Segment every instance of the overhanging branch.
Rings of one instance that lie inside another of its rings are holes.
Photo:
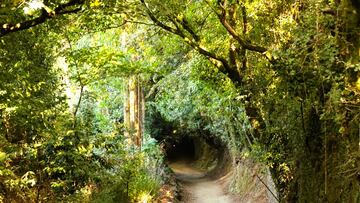
[[[169,19],[174,25],[176,27],[171,27],[163,23],[152,13],[150,9],[145,2],[145,0],[140,0],[144,6],[148,15],[153,22],[158,26],[167,31],[180,37],[189,45],[197,51],[202,55],[210,59],[210,61],[218,67],[221,72],[227,75],[232,81],[237,82],[241,82],[241,78],[238,73],[237,70],[232,68],[229,63],[226,59],[214,53],[207,50],[200,45],[200,40],[199,38],[186,21],[176,21],[173,19]],[[185,30],[191,34],[187,37],[182,30]],[[184,29],[180,29],[179,24],[182,28]]]
[[[214,9],[213,9],[216,14],[218,17],[221,23],[231,36],[245,49],[256,52],[263,53],[267,51],[267,48],[256,45],[254,45],[241,38],[240,36],[235,30],[228,22],[226,18],[226,11],[224,5],[219,2],[218,5],[220,9],[220,12],[219,12]]]
[[[158,26],[169,32],[171,32],[171,33],[179,35],[179,30],[176,29],[166,25],[156,18],[154,14],[152,13],[150,9],[147,5],[144,0],[140,0],[141,2],[144,6],[146,10],[146,12],[152,21]]]
[[[57,7],[51,12],[46,11],[46,9],[42,9],[41,12],[40,16],[33,18],[33,19],[22,22],[16,23],[6,23],[0,24],[0,37],[2,37],[10,33],[28,29],[35,26],[43,23],[48,19],[54,18],[55,17],[59,15],[69,14],[76,13],[80,11],[81,11],[81,7],[84,3],[86,1],[82,0],[72,0],[67,3],[63,4],[61,4]]]

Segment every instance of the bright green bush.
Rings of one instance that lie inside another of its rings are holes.
[[[138,152],[130,156],[127,156],[125,160],[122,161],[116,171],[112,171],[107,172],[105,176],[100,183],[99,191],[93,195],[93,199],[92,202],[137,202],[141,200],[146,195],[150,197],[155,197],[160,186],[160,181],[151,176],[144,161],[150,157],[145,157],[143,153]]]

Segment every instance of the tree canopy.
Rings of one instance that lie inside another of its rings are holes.
[[[231,0],[173,0],[169,1],[151,0],[24,0],[4,0],[0,6],[0,202],[79,201],[111,202],[122,201],[137,202],[150,197],[154,200],[159,197],[166,172],[162,143],[187,135],[217,142],[230,151],[233,159],[251,159],[269,168],[282,202],[360,202],[359,188],[360,166],[360,124],[360,4],[354,0],[293,0],[289,1]],[[144,124],[141,150],[128,143],[128,137],[137,129],[125,123],[130,117],[127,103],[133,94],[145,99],[142,117]],[[131,78],[136,78],[138,93],[131,92]]]

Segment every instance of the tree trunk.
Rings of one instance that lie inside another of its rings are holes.
[[[129,133],[130,129],[130,96],[129,85],[129,80],[127,79],[124,86],[124,135],[126,140],[127,138],[129,146],[131,143],[131,138]]]
[[[142,88],[140,83],[139,76],[131,76],[126,83],[125,97],[124,104],[124,117],[125,135],[128,139],[131,146],[135,146],[139,149],[141,149],[143,132],[144,114],[144,97]]]

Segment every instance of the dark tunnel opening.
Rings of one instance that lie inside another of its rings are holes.
[[[166,160],[170,161],[171,162],[175,161],[180,160],[194,161],[196,158],[196,149],[197,151],[195,144],[196,143],[194,139],[188,136],[185,136],[181,138],[181,139],[168,144],[166,151]]]
[[[231,166],[232,160],[227,149],[226,144],[221,142],[222,141],[210,135],[206,136],[199,136],[180,135],[171,137],[169,136],[162,140],[162,145],[165,155],[165,163],[170,167],[172,171],[178,174],[182,174],[189,169],[187,172],[194,170],[199,170],[203,171],[208,175],[215,177],[220,176],[228,172]]]

